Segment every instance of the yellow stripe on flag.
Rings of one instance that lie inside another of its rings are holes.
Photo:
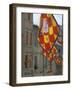
[[[49,35],[52,35],[53,33],[53,27],[49,27]]]
[[[48,35],[44,35],[44,42],[47,43],[49,42],[49,38]]]
[[[53,27],[54,26],[56,26],[56,22],[52,16],[51,18]]]

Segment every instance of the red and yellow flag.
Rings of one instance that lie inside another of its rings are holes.
[[[41,14],[40,21],[40,25],[38,35],[38,40],[40,44],[40,46],[41,46],[43,51],[43,55],[47,57],[49,61],[52,61],[54,56],[52,55],[56,54],[57,49],[56,48],[54,45],[57,39],[59,32],[59,28],[57,23],[53,15],[51,14]]]

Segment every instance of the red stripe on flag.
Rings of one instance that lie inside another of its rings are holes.
[[[47,14],[43,14],[42,13],[41,18],[47,18]]]
[[[39,37],[39,41],[42,45],[44,42],[44,37],[45,36],[41,35]]]
[[[50,42],[54,42],[55,41],[54,34],[53,35],[49,35],[49,38]]]
[[[53,26],[53,30],[54,34],[58,34],[59,30],[58,30],[57,26]]]
[[[50,43],[46,43],[48,44],[45,44],[45,48],[47,51],[51,49]]]
[[[48,24],[48,26],[51,27],[52,26],[52,22],[51,17],[49,17],[47,18]]]

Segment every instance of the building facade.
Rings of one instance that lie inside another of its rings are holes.
[[[21,58],[22,62],[22,66],[21,73],[22,71],[21,76],[24,77],[39,76],[48,75],[52,75],[56,74],[57,69],[55,68],[57,68],[55,63],[53,60],[52,64],[52,68],[53,72],[52,73],[48,73],[48,72],[50,65],[50,64],[46,57],[43,56],[42,51],[37,39],[38,37],[38,26],[37,25],[33,25],[33,14],[31,13],[22,13],[22,20],[21,18],[22,22],[22,25],[21,23],[22,27],[22,32],[21,30],[22,33],[21,34],[22,38],[21,36],[22,40],[21,38],[22,42],[21,40],[22,50],[22,60]],[[60,50],[62,51],[62,47]],[[59,49],[59,46],[58,47]]]
[[[33,14],[29,13],[22,13],[22,34],[21,32],[22,36],[21,34],[22,38],[21,40],[23,41],[21,41],[22,49],[22,75],[21,73],[22,77],[24,76],[28,76],[32,75],[33,66],[32,62],[33,56],[33,35],[32,31],[33,27],[33,22],[32,17],[33,19]]]

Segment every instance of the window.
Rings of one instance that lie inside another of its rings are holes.
[[[22,37],[22,43],[23,41],[25,45],[32,45],[32,33],[30,32],[25,31]]]
[[[37,56],[35,56],[34,59],[35,60],[34,65],[34,69],[37,69],[38,67]]]
[[[28,14],[28,19],[30,22],[30,16],[31,16],[29,12]]]
[[[59,54],[60,52],[60,47],[59,49]]]
[[[37,47],[38,46],[38,42],[37,37],[38,39],[37,35],[37,31],[34,31],[34,46]]]
[[[28,32],[26,30],[26,39],[25,37],[26,41],[26,45],[28,45]]]
[[[25,64],[25,68],[31,68],[32,66],[32,55],[30,54],[26,55],[25,56],[25,61],[24,66]]]
[[[25,67],[26,69],[28,67],[27,63],[28,65],[28,55],[25,55],[25,65],[24,63]]]
[[[32,66],[32,55],[30,53],[28,56],[28,67],[31,68]]]
[[[32,45],[32,33],[30,33],[30,45]]]
[[[23,38],[22,43],[23,41],[26,46],[28,43],[28,32],[26,30],[23,34],[23,36],[22,40]]]
[[[44,68],[47,68],[47,65],[48,61],[46,57],[44,55]]]
[[[28,45],[32,45],[32,33],[30,32],[28,32]]]

